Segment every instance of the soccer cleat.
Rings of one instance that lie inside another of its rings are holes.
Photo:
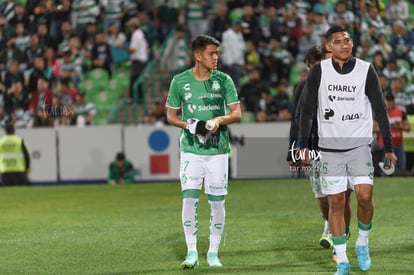
[[[181,264],[181,267],[184,269],[191,269],[197,266],[198,266],[198,253],[195,251],[189,251],[185,259]]]
[[[207,262],[210,267],[221,267],[222,265],[218,257],[218,254],[213,252],[209,252],[211,253],[207,253]]]
[[[356,245],[356,250],[358,265],[360,270],[363,271],[367,271],[370,269],[371,265],[371,260],[369,254],[369,249],[368,245],[364,246],[362,246]]]
[[[333,245],[332,239],[331,239],[330,235],[326,234],[323,234],[319,241],[319,244],[323,247],[327,249],[331,248]]]
[[[349,263],[345,262],[342,262],[337,264],[337,269],[334,275],[349,275],[349,271],[350,267]]]

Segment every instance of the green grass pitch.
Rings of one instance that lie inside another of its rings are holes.
[[[226,211],[227,217],[223,239],[219,254],[224,266],[220,269],[207,267],[205,257],[208,247],[208,230],[209,208],[205,194],[200,197],[199,212],[199,232],[198,245],[200,266],[194,270],[180,270],[180,264],[186,253],[181,223],[181,198],[178,183],[141,184],[120,186],[98,185],[82,185],[39,187],[16,187],[0,189],[0,274],[334,274],[335,264],[331,258],[331,250],[322,249],[318,243],[323,223],[307,178],[287,180],[259,180],[231,181],[229,185],[229,195],[226,200]],[[412,178],[376,179],[374,192],[375,210],[373,229],[370,239],[372,267],[368,274],[411,274],[414,270],[414,182]],[[358,270],[354,249],[357,233],[355,200],[352,196],[354,209],[351,227],[351,238],[348,242],[348,256],[350,260],[352,274],[364,274]]]

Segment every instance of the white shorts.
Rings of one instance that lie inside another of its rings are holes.
[[[326,195],[337,194],[345,191],[348,189],[348,185],[352,187],[358,184],[369,184],[373,185],[373,179],[374,167],[373,167],[371,151],[369,146],[363,146],[344,152],[331,152],[321,151],[321,161],[319,169],[320,175],[322,193]]]
[[[181,152],[180,155],[180,175],[181,189],[182,191],[192,189],[201,190],[203,181],[204,181],[204,190],[206,194],[217,196],[227,195],[228,179],[228,164],[229,166],[228,154],[210,155],[199,155]]]
[[[320,171],[319,171],[321,164],[322,163],[318,160],[311,160],[310,163],[310,167],[311,167],[309,175],[312,190],[315,196],[315,198],[323,198],[328,196],[322,192],[321,183]],[[352,184],[348,181],[347,188],[348,189],[354,190],[354,188]]]

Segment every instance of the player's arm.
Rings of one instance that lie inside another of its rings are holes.
[[[215,123],[215,127],[211,130],[214,132],[218,129],[220,125],[228,125],[237,122],[239,122],[241,118],[241,110],[240,103],[238,102],[228,105],[230,112],[225,115],[216,117],[212,119]]]
[[[316,114],[318,103],[318,92],[320,83],[321,75],[321,68],[320,64],[316,64],[310,69],[306,83],[303,88],[301,98],[303,98],[303,102],[301,99],[301,110],[299,122],[299,135],[301,138],[301,147],[307,149],[309,140],[310,132],[312,126],[312,122],[315,112]]]
[[[167,106],[167,120],[169,124],[177,127],[185,129],[187,126],[187,122],[182,120],[180,116],[179,115],[179,109],[172,108]]]
[[[375,116],[375,118],[378,123],[379,128],[384,141],[385,152],[393,152],[392,143],[392,137],[388,115],[383,94],[377,74],[371,65],[368,71],[366,83],[365,92],[371,103]]]
[[[377,120],[383,140],[385,152],[385,158],[390,159],[394,165],[397,163],[397,158],[393,151],[392,141],[392,137],[388,115],[383,94],[377,74],[372,66],[370,66],[367,76],[365,92],[370,101],[375,115],[375,119]]]

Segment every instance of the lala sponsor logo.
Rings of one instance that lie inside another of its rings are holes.
[[[342,121],[348,121],[357,120],[361,118],[362,116],[362,114],[360,113],[356,113],[352,114],[348,114],[342,115]]]

